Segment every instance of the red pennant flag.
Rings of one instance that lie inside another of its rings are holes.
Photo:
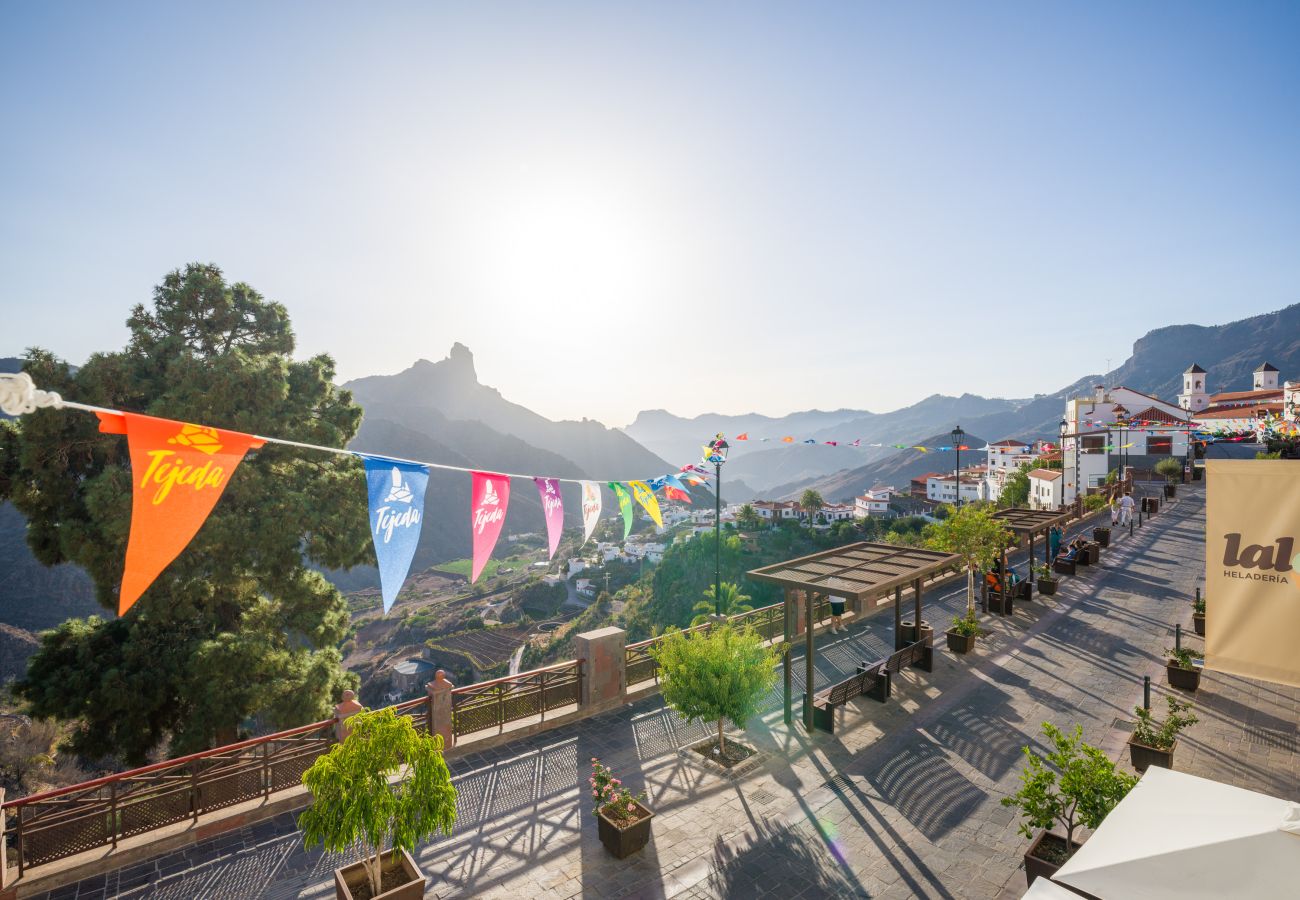
[[[834,446],[838,446],[838,442],[836,441],[826,441],[825,444],[827,445]]]
[[[734,439],[738,441],[749,441],[748,433],[746,432],[736,436]]]
[[[510,480],[508,476],[474,471],[472,475],[471,516],[473,551],[471,584],[476,581],[490,556],[504,524],[510,493]]]
[[[693,503],[688,493],[668,485],[664,486],[664,493],[666,498],[689,504]]]
[[[130,413],[116,414],[98,413],[101,433],[127,435],[133,483],[132,516],[119,599],[119,615],[124,615],[165,568],[183,551],[207,518],[248,450],[263,447],[264,441],[251,435]]]

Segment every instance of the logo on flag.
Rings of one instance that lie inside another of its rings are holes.
[[[553,558],[562,534],[563,526],[563,503],[558,480],[554,478],[535,477],[534,480],[538,488],[548,535],[549,558]]]
[[[473,551],[471,583],[476,581],[491,555],[503,526],[509,501],[510,482],[507,476],[476,471],[472,473],[471,516]]]
[[[428,478],[428,468],[417,464],[403,463],[377,457],[364,457],[371,526],[371,534],[379,570],[384,614],[390,610],[406,578],[419,541],[422,525],[424,499]]]
[[[582,501],[581,506],[584,530],[584,544],[589,540],[599,519],[602,506],[602,501],[599,486],[594,482],[584,480],[581,484],[582,490]]]

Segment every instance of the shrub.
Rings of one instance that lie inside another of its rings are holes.
[[[1101,494],[1091,494],[1084,497],[1084,507],[1087,512],[1095,511],[1107,506],[1107,501],[1105,496]]]
[[[456,792],[442,754],[442,737],[417,733],[410,718],[398,715],[390,708],[374,711],[364,710],[347,719],[348,737],[314,762],[303,775],[303,782],[313,795],[313,804],[298,817],[306,849],[321,843],[330,851],[341,852],[360,840],[366,852],[362,859],[373,894],[380,893],[381,879],[380,862],[387,843],[394,850],[412,850],[416,843],[439,831],[449,835],[456,817]],[[401,775],[394,784],[389,780],[392,775]]]
[[[1188,648],[1167,648],[1165,652],[1169,660],[1182,669],[1191,670],[1195,669],[1194,660],[1203,658],[1203,654]]]
[[[687,634],[671,628],[659,644],[649,650],[660,667],[663,698],[666,703],[689,721],[717,721],[719,752],[725,752],[724,721],[729,718],[736,727],[743,729],[748,719],[757,713],[759,700],[774,686],[780,654],[778,647],[765,647],[761,637],[751,627],[742,630],[726,625],[705,631]]]
[[[1079,825],[1095,829],[1136,783],[1136,778],[1116,769],[1115,764],[1099,749],[1083,742],[1081,726],[1076,725],[1072,735],[1066,735],[1050,723],[1044,722],[1042,728],[1053,749],[1044,756],[1038,756],[1027,745],[1022,750],[1028,761],[1021,773],[1021,787],[1016,793],[1001,800],[1003,806],[1019,808],[1022,816],[1019,832],[1026,837],[1032,837],[1035,829],[1048,830],[1058,823],[1065,829],[1067,846],[1074,846],[1073,836]]]
[[[645,792],[633,795],[612,772],[594,756],[591,761],[593,772],[589,779],[593,803],[593,815],[599,816],[602,812],[610,819],[621,825],[627,821],[635,818],[636,804],[643,802],[646,798]]]
[[[1193,612],[1201,615],[1205,615],[1206,609],[1206,601],[1204,597],[1199,597],[1193,600]]]
[[[1182,730],[1199,721],[1195,715],[1188,712],[1191,708],[1191,704],[1169,695],[1167,699],[1168,711],[1165,720],[1158,724],[1149,710],[1141,706],[1135,707],[1137,721],[1132,740],[1137,744],[1161,750],[1170,750]]]
[[[1154,467],[1155,473],[1164,476],[1167,482],[1172,484],[1181,479],[1183,471],[1183,463],[1177,459],[1172,457],[1168,457],[1157,462]]]
[[[954,617],[950,630],[954,633],[963,636],[978,636],[983,632],[973,612],[969,611],[966,614]]]

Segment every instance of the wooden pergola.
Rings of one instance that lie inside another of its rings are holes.
[[[1033,585],[1034,543],[1039,534],[1045,535],[1052,526],[1065,523],[1070,516],[1069,511],[1060,511],[1012,508],[998,511],[992,516],[1018,538],[1026,538],[1028,545],[1029,584]],[[1004,572],[1006,563],[1004,550],[1002,562]]]
[[[883,543],[860,542],[748,571],[749,578],[780,585],[784,594],[784,638],[787,646],[783,664],[785,722],[792,722],[792,674],[789,648],[794,630],[792,599],[799,592],[803,593],[806,681],[805,726],[811,731],[815,684],[814,607],[817,596],[836,597],[852,601],[859,610],[864,600],[894,593],[895,650],[905,645],[901,620],[902,589],[910,583],[914,591],[915,639],[919,639],[924,578],[941,571],[961,567],[960,558],[953,554]]]

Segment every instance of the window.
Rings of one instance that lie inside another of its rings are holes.
[[[1082,437],[1081,449],[1084,454],[1096,454],[1103,453],[1106,445],[1106,439],[1104,435],[1087,435]]]
[[[1172,455],[1172,437],[1168,435],[1148,435],[1146,443],[1148,455],[1161,455],[1168,456]]]

